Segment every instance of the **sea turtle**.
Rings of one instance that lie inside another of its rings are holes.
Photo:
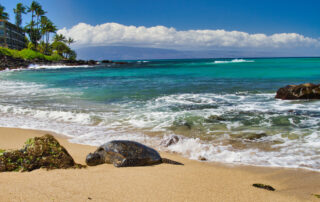
[[[179,165],[183,165],[181,163],[167,159],[161,157],[159,153],[155,150],[140,143],[132,141],[119,140],[115,140],[106,143],[102,145],[93,153],[89,153],[86,158],[87,165],[92,166],[105,163],[113,164],[116,167],[142,166],[149,165],[153,165],[157,164],[164,163]]]

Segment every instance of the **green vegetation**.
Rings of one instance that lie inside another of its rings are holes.
[[[0,156],[2,156],[5,151],[6,150],[0,149]]]
[[[320,194],[315,194],[313,195],[317,198],[320,198]]]
[[[73,168],[82,168],[86,166],[76,164],[65,148],[61,146],[57,140],[51,135],[44,135],[46,136],[32,138],[27,140],[23,149],[4,152],[1,153],[0,158],[0,172],[11,171],[31,171],[35,169],[43,168],[50,169]]]
[[[26,37],[26,44],[27,48],[23,50],[19,51],[2,48],[0,49],[0,53],[11,56],[17,58],[21,58],[27,60],[32,60],[36,59],[45,60],[62,60],[64,59],[75,60],[77,56],[76,52],[70,48],[70,44],[74,43],[74,39],[70,38],[67,38],[61,34],[57,34],[57,28],[54,24],[45,14],[47,13],[38,2],[32,1],[31,6],[26,6],[19,2],[14,9],[15,17],[15,23],[18,27],[22,28],[22,14],[31,13],[31,20],[26,25],[23,29],[27,33],[28,37]],[[5,11],[5,7],[0,4],[0,19],[9,20],[9,15]],[[52,41],[50,39],[53,34],[55,34]]]
[[[0,55],[11,56],[11,57],[18,58],[26,60],[42,60],[55,61],[59,61],[64,59],[63,57],[56,53],[54,53],[51,55],[45,55],[39,52],[35,51],[31,49],[26,49],[20,50],[22,51],[7,48],[1,47],[0,48]]]
[[[8,20],[9,18],[9,17],[8,13],[4,11],[5,9],[5,7],[0,4],[0,19],[3,20]]]
[[[26,14],[26,8],[22,3],[18,3],[16,6],[16,8],[14,10],[15,16],[16,14],[15,18],[15,22],[16,26],[21,27],[22,21],[22,14]]]

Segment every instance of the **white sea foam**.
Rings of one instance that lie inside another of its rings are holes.
[[[214,64],[218,64],[231,63],[239,63],[250,62],[254,62],[254,60],[250,60],[240,59],[232,59],[234,60],[229,61],[231,60],[227,61],[229,60],[225,60],[219,61],[220,60],[214,61]]]
[[[274,100],[274,94],[251,94],[247,92],[241,92],[234,94],[218,94],[210,93],[169,95],[160,97],[143,102],[134,101],[109,105],[105,104],[100,106],[96,104],[88,107],[80,102],[72,103],[81,94],[58,88],[49,88],[43,84],[8,81],[0,78],[0,126],[47,130],[66,135],[70,137],[72,142],[97,146],[107,141],[118,139],[126,139],[133,140],[156,146],[161,142],[162,136],[150,137],[144,132],[154,132],[165,135],[185,135],[179,131],[169,130],[171,126],[179,127],[190,119],[192,126],[190,130],[201,131],[208,137],[216,137],[205,141],[196,137],[184,138],[176,144],[166,148],[158,147],[158,148],[176,152],[192,159],[197,159],[201,156],[211,161],[240,164],[267,166],[275,166],[312,169],[320,171],[320,134],[318,129],[320,119],[318,115],[311,116],[312,113],[320,113],[320,102],[297,102]],[[268,128],[274,127],[274,121],[280,121],[280,124],[287,124],[291,129],[287,132],[279,131],[275,134],[272,134],[250,143],[270,144],[270,150],[266,150],[253,146],[247,146],[240,149],[225,142],[231,138],[231,133],[252,132],[262,133],[263,132],[272,133]],[[211,115],[224,116],[231,119],[221,119],[218,127],[207,127],[205,122]],[[253,128],[246,128],[244,120],[259,119]],[[302,113],[297,121],[295,115],[289,116],[292,111]],[[283,120],[276,120],[282,116]]]
[[[86,68],[91,67],[93,66],[85,65],[81,65],[73,66],[61,64],[59,65],[42,65],[32,64],[28,66],[28,69],[57,69],[72,68]]]

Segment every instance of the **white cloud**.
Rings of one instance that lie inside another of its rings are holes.
[[[114,45],[133,46],[150,47],[163,48],[182,49],[186,50],[191,49],[209,49],[221,47],[233,47],[237,48],[241,47],[260,48],[283,48],[320,46],[320,40],[308,37],[295,33],[282,33],[270,35],[260,34],[251,34],[244,32],[236,31],[214,30],[197,30],[179,31],[174,28],[170,28],[162,26],[147,27],[141,26],[128,26],[116,23],[109,23],[93,26],[83,23],[79,23],[70,29],[64,28],[59,30],[58,33],[71,37],[76,41],[75,46],[97,46]]]

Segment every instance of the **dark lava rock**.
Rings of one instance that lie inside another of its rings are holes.
[[[306,84],[294,85],[289,85],[278,90],[276,95],[275,98],[286,100],[306,99],[320,99],[320,84],[316,85],[317,84],[308,83],[304,83]]]
[[[263,184],[253,184],[252,186],[256,187],[257,188],[265,189],[271,191],[275,191],[275,190],[272,186]]]
[[[168,138],[164,138],[161,142],[160,145],[167,147],[169,147],[171,145],[175,144],[179,142],[181,138],[180,137],[176,135],[173,135]]]
[[[64,147],[62,147],[56,139],[52,135],[48,135],[48,134],[41,137],[37,137],[28,139],[23,149],[19,150],[9,151],[0,151],[0,172],[11,171],[30,171],[41,168],[51,169],[72,168],[81,168],[86,166],[75,163],[73,159]]]
[[[200,156],[199,155],[198,160],[203,161],[207,161],[207,158],[203,157],[204,156]]]
[[[87,60],[89,61],[81,60],[71,60],[65,59],[58,61],[50,61],[41,59],[25,60],[20,58],[16,58],[9,56],[0,53],[0,71],[2,70],[9,69],[13,69],[28,68],[31,64],[38,65],[48,65],[46,66],[55,65],[78,66],[85,65],[94,66],[99,64],[99,62],[94,60]],[[119,65],[128,64],[128,62],[114,62],[110,60],[104,60],[100,63],[107,64],[114,64]]]
[[[260,133],[251,133],[246,132],[242,133],[233,134],[229,135],[233,138],[236,138],[250,140],[256,140],[267,136],[267,134],[262,132]]]
[[[4,55],[0,54],[0,70],[4,70],[8,68],[10,69],[27,68],[31,63],[30,61],[26,61],[22,59]]]
[[[105,64],[109,63],[113,63],[113,61],[109,60],[102,60],[101,63]]]
[[[226,119],[220,116],[214,115],[212,115],[208,117],[205,121],[210,123],[210,122],[225,121],[226,121]]]

